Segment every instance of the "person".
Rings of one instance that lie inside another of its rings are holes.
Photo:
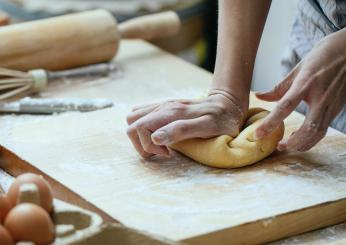
[[[127,132],[134,146],[141,156],[145,158],[155,155],[169,156],[168,146],[172,143],[191,138],[208,138],[224,134],[235,136],[239,133],[249,106],[249,95],[256,54],[268,12],[272,2],[268,0],[261,1],[245,0],[219,0],[219,18],[217,56],[211,87],[207,98],[192,100],[188,99],[167,101],[162,103],[141,106],[133,109],[127,118],[129,126]],[[256,129],[255,134],[256,140],[265,137],[296,109],[306,113],[305,119],[300,128],[287,138],[280,141],[278,145],[278,150],[298,151],[307,151],[319,142],[325,135],[329,124],[345,133],[346,129],[346,27],[346,1],[341,0],[299,0],[298,5],[298,10],[291,34],[288,52],[282,63],[288,73],[271,91],[255,94],[259,99],[267,101],[277,101],[277,105]]]

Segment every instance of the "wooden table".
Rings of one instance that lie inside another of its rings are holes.
[[[132,147],[125,134],[126,123],[125,116],[134,105],[174,98],[197,98],[205,95],[211,78],[211,74],[163,52],[144,42],[138,41],[123,42],[116,62],[118,69],[111,77],[90,81],[82,80],[55,82],[41,95],[45,97],[109,98],[115,102],[114,108],[84,114],[76,113],[48,116],[0,116],[0,144],[16,154],[16,156],[2,148],[0,166],[17,174],[30,164],[33,171],[40,170],[62,189],[72,191],[82,204],[104,213],[104,217],[117,220],[127,225],[193,244],[212,243],[221,244],[228,240],[236,243],[260,241],[268,241],[281,237],[299,233],[308,229],[314,229],[345,220],[346,174],[346,136],[331,129],[321,144],[310,152],[299,154],[276,153],[269,158],[253,166],[237,170],[221,170],[204,167],[182,156],[170,160],[156,159],[149,161],[141,160]],[[298,127],[304,117],[294,112],[286,121],[288,134]],[[272,108],[273,104],[258,101],[251,94],[251,105]],[[319,240],[319,234],[309,236],[307,240]],[[68,198],[60,193],[66,193],[57,191],[61,198]]]

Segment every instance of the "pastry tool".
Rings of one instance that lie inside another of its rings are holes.
[[[112,14],[105,10],[94,10],[23,23],[7,26],[0,28],[0,66],[13,69],[26,70],[41,68],[49,70],[58,70],[108,61],[116,55],[118,48],[121,39],[150,39],[169,36],[178,32],[181,24],[178,15],[173,11],[139,17],[126,21],[118,25]]]
[[[64,78],[68,78],[80,76],[91,75],[99,76],[108,74],[115,69],[114,65],[110,63],[102,63],[100,64],[92,65],[84,67],[60,71],[49,71],[41,69],[35,69],[28,72],[24,72],[5,68],[0,68],[0,100],[2,100],[16,96],[20,94],[25,94],[39,92],[43,90],[46,86],[48,82],[55,79]]]
[[[7,103],[0,103],[0,113],[11,113],[34,114],[47,114],[60,113],[70,111],[88,112],[106,108],[113,106],[113,102],[109,100],[105,99],[39,99],[25,98],[18,101]]]

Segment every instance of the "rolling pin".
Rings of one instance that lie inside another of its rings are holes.
[[[129,20],[118,25],[116,20],[107,10],[96,10],[66,15],[40,20],[6,26],[0,28],[0,66],[25,71],[38,68],[50,70],[59,70],[108,61],[116,55],[118,48],[121,39],[149,39],[169,36],[178,32],[181,24],[178,15],[171,11],[139,17]]]

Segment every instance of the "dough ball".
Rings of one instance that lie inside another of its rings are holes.
[[[182,141],[172,145],[171,148],[189,157],[198,162],[212,167],[225,168],[237,168],[253,164],[267,157],[276,149],[278,142],[282,139],[284,132],[284,124],[281,125],[273,131],[270,135],[265,138],[255,141],[253,136],[256,128],[269,112],[261,108],[250,108],[248,114],[247,119],[242,130],[238,136],[234,138],[228,135],[223,135],[207,139],[191,139]]]

